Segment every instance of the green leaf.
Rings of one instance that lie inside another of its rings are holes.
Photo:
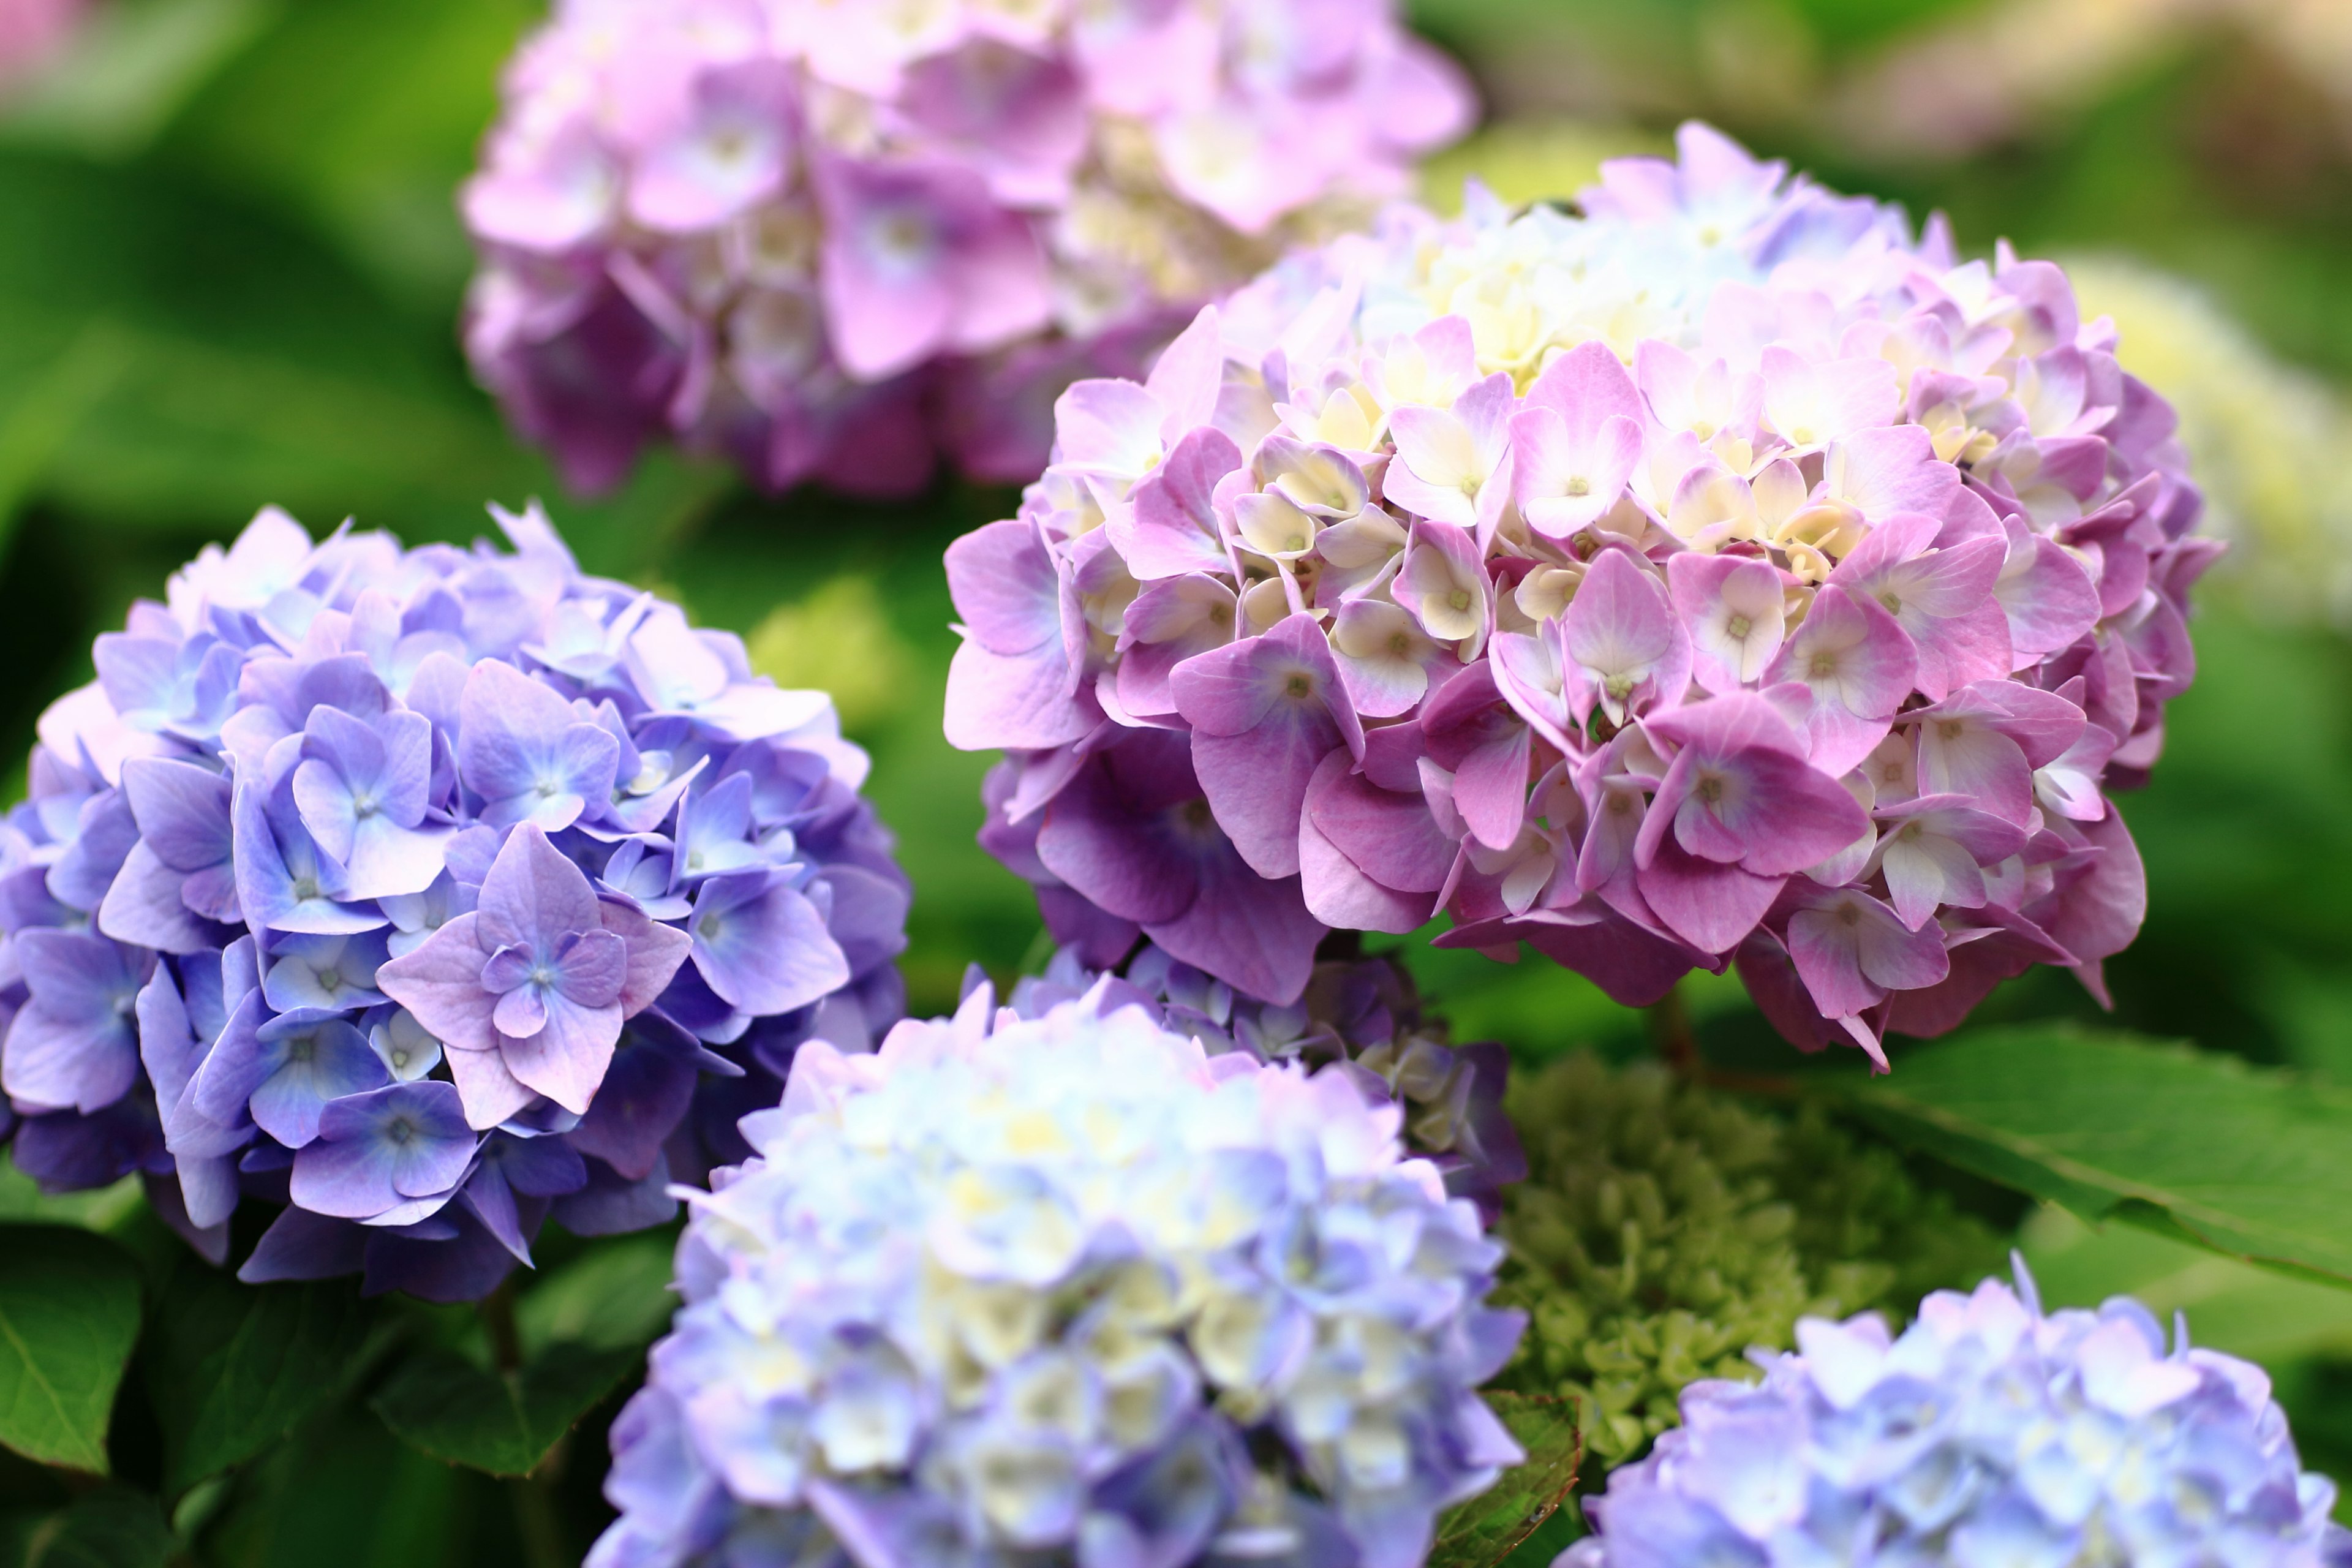
[[[1527,1452],[1527,1462],[1505,1473],[1494,1489],[1453,1509],[1440,1520],[1429,1563],[1430,1568],[1493,1568],[1554,1514],[1575,1486],[1582,1453],[1576,1400],[1491,1391],[1484,1396]]]
[[[141,1317],[140,1282],[134,1264],[121,1249],[99,1236],[58,1226],[0,1226],[0,1444],[39,1461],[101,1474],[107,1470],[106,1438],[113,1399],[137,1338]]]
[[[122,1486],[110,1485],[82,1495],[59,1514],[36,1527],[26,1544],[23,1568],[164,1568],[176,1543],[155,1498]]]
[[[2186,1237],[2226,1255],[2352,1285],[2352,1092],[2184,1046],[2042,1026],[1979,1032],[1902,1051],[1890,1076],[1846,1089],[1855,1109],[1891,1134],[1977,1174],[2062,1205],[2086,1219],[2120,1218]]]
[[[419,1350],[394,1372],[370,1405],[396,1436],[434,1458],[501,1476],[521,1476],[532,1471],[575,1423],[638,1364],[638,1352],[558,1343],[515,1373],[486,1370],[455,1352],[436,1347]]]
[[[639,1350],[663,1333],[680,1302],[671,1285],[677,1240],[673,1233],[658,1232],[602,1240],[571,1262],[532,1283],[521,1295],[516,1309],[517,1326],[526,1355],[532,1356],[561,1341],[601,1350]]]
[[[268,1447],[348,1384],[364,1366],[373,1314],[350,1280],[249,1287],[193,1258],[184,1259],[167,1286],[146,1361],[146,1373],[164,1436],[164,1491],[173,1497]]]
[[[414,320],[388,308],[381,289],[310,234],[264,212],[242,209],[153,167],[110,167],[5,144],[0,148],[0,485],[8,502],[48,502],[110,524],[224,532],[270,500],[320,529],[347,515],[421,539],[463,539],[487,531],[483,503],[549,496],[583,562],[597,572],[637,570],[735,483],[726,466],[660,454],[640,465],[626,486],[594,503],[567,501],[548,462],[516,443],[450,347],[446,316]]]

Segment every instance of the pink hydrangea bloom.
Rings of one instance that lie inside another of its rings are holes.
[[[1654,1001],[1685,972],[1737,964],[1767,1016],[1802,1046],[1948,1029],[1995,984],[2038,962],[2072,967],[2093,990],[2145,912],[2141,864],[2108,790],[2140,779],[2161,749],[2163,704],[2193,677],[2184,595],[2213,555],[2163,399],[2116,367],[2111,325],[2080,319],[2063,272],[2010,254],[1962,263],[1939,219],[1916,237],[1898,210],[1828,193],[1693,124],[1678,160],[1611,163],[1574,217],[1544,206],[1515,216],[1477,197],[1459,222],[1397,207],[1378,231],[1299,255],[1194,321],[1143,381],[1081,381],[1060,398],[1055,458],[1013,519],[960,540],[947,560],[965,636],[948,691],[950,739],[1009,753],[990,786],[987,845],[1036,884],[1055,931],[1106,963],[1139,936],[1255,996],[1296,998],[1328,928],[1407,932],[1448,915],[1444,942],[1511,955],[1522,940],[1629,1003]]]
[[[1075,378],[1138,370],[1201,300],[1245,279],[1291,245],[1360,222],[1406,184],[1412,160],[1465,128],[1473,104],[1457,71],[1399,27],[1393,0],[559,0],[552,22],[527,40],[507,71],[505,108],[461,205],[481,254],[465,333],[475,369],[526,435],[549,447],[572,483],[590,489],[616,482],[645,442],[663,435],[732,454],[757,482],[777,489],[812,476],[852,493],[888,495],[921,488],[940,446],[980,478],[1025,481],[1045,463],[1054,395]]]

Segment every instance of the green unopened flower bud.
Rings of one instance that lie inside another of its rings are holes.
[[[1580,1398],[1588,1452],[1604,1466],[1630,1460],[1676,1419],[1676,1393],[1696,1378],[1753,1376],[1744,1354],[1752,1346],[1790,1349],[1797,1318],[1882,1310],[1895,1322],[1927,1289],[1977,1279],[2000,1266],[2001,1244],[1990,1229],[1912,1180],[1892,1152],[1859,1142],[1812,1107],[1785,1118],[1675,1078],[1655,1063],[1613,1069],[1588,1052],[1515,1079],[1506,1100],[1527,1150],[1528,1179],[1506,1191],[1501,1232],[1510,1249],[1500,1296],[1530,1312],[1530,1327],[1502,1385]]]

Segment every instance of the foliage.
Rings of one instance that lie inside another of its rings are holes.
[[[2042,1026],[1975,1032],[1906,1054],[1897,1075],[1852,1089],[1854,1109],[1897,1136],[1981,1176],[2063,1205],[2089,1221],[2116,1216],[2187,1237],[2233,1256],[2352,1285],[2352,1223],[2342,1196],[2352,1190],[2352,1094],[2183,1047]]]
[[[31,1458],[97,1474],[107,1471],[104,1436],[114,1396],[140,1323],[139,1280],[131,1263],[120,1248],[94,1235],[47,1226],[0,1226],[0,1442]]]

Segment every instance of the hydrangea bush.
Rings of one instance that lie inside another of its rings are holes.
[[[498,514],[515,552],[420,546],[348,529],[318,544],[285,513],[265,510],[226,552],[210,546],[93,648],[98,678],[43,713],[25,802],[0,830],[9,1022],[0,1076],[15,1116],[14,1161],[52,1190],[100,1185],[141,1171],[159,1207],[215,1261],[226,1256],[228,1216],[245,1196],[287,1205],[240,1270],[248,1281],[366,1271],[366,1284],[443,1300],[481,1295],[508,1272],[549,1215],[583,1234],[636,1228],[673,1213],[668,1183],[741,1152],[735,1118],[775,1099],[797,1044],[815,1034],[861,1047],[903,1010],[895,968],[909,894],[887,834],[857,794],[866,758],[840,737],[829,699],[753,678],[732,635],[698,630],[656,595],[583,574],[543,516]],[[699,1096],[709,1147],[687,1121]]]
[[[1265,1063],[1297,1062],[1311,1072],[1335,1066],[1353,1077],[1370,1097],[1388,1097],[1402,1109],[1405,1145],[1437,1166],[1453,1195],[1474,1197],[1491,1220],[1505,1187],[1527,1175],[1527,1161],[1503,1100],[1510,1060],[1505,1047],[1494,1042],[1450,1043],[1445,1022],[1424,1012],[1410,971],[1389,957],[1321,961],[1301,998],[1285,1005],[1259,1001],[1147,943],[1109,981],[1103,995],[1147,1008],[1165,1029],[1199,1040],[1213,1056],[1241,1050]],[[1022,977],[1013,988],[1008,1005],[1024,1019],[1087,994],[1105,978],[1066,948],[1056,953],[1042,975]],[[976,964],[967,974],[966,994],[987,982]]]
[[[1359,222],[1407,184],[1412,157],[1465,127],[1471,102],[1453,67],[1400,30],[1391,0],[1212,0],[810,5],[792,0],[565,0],[508,68],[505,108],[462,205],[482,257],[465,334],[477,374],[578,486],[614,482],[646,440],[666,434],[731,454],[758,483],[782,488],[812,475],[856,494],[901,495],[924,485],[938,444],[985,478],[1024,482],[1045,463],[1053,396],[1074,377],[1139,364],[1201,300],[1251,276],[1293,241]]]
[[[1585,1504],[1597,1533],[1568,1549],[1559,1568],[1657,1568],[1697,1563],[2241,1563],[2273,1568],[2336,1568],[2352,1561],[2352,1533],[2329,1521],[2334,1484],[2300,1469],[2295,1448],[2263,1371],[2241,1359],[2189,1345],[2185,1318],[2177,1320],[2170,1347],[2154,1315],[2132,1298],[2044,1315],[2021,1260],[2018,1290],[1989,1279],[1970,1295],[1937,1291],[1898,1338],[1874,1314],[1799,1325],[1800,1353],[1759,1353],[1762,1383],[1698,1382],[1684,1394],[1682,1428],[1664,1435],[1648,1458],[1612,1474],[1606,1496]]]
[[[1678,1392],[1696,1378],[1741,1376],[1750,1348],[1790,1349],[1798,1320],[1876,1310],[1899,1318],[1931,1289],[1982,1276],[2000,1260],[2003,1244],[1990,1227],[1911,1179],[1891,1151],[1857,1141],[1811,1105],[1784,1119],[1643,1061],[1615,1069],[1587,1051],[1515,1079],[1506,1103],[1525,1136],[1528,1178],[1507,1189],[1498,1233],[1510,1251],[1496,1298],[1529,1312],[1529,1330],[1498,1385],[1528,1394],[1575,1395],[1586,1453],[1605,1466],[1631,1459],[1675,1421]]]
[[[1099,957],[1146,935],[1173,956],[1276,1003],[1300,995],[1328,928],[1408,932],[1447,914],[1445,942],[1511,954],[1522,940],[1632,1004],[1655,1000],[1690,968],[1738,966],[1774,1024],[1803,1046],[1949,1028],[1997,982],[2037,963],[2071,966],[2097,993],[2101,963],[2136,934],[2146,902],[2139,858],[2107,791],[2140,779],[2161,749],[2163,704],[2192,679],[2185,593],[2213,556],[2162,398],[2116,367],[2107,324],[2080,320],[2063,272],[2010,254],[1963,263],[1940,221],[1916,236],[1897,209],[1830,194],[1693,124],[1675,161],[1616,161],[1571,214],[1542,205],[1516,216],[1473,195],[1459,222],[1400,206],[1377,231],[1293,258],[1188,327],[1143,381],[1081,381],[1058,401],[1055,459],[1010,519],[959,540],[947,563],[964,630],[946,706],[953,742],[1011,753],[990,782],[991,847],[1036,884],[1055,931]]]
[[[782,1107],[746,1120],[758,1156],[694,1196],[677,1279],[687,1303],[651,1358],[648,1383],[615,1422],[608,1496],[622,1513],[588,1559],[597,1568],[786,1560],[814,1564],[1054,1560],[1174,1566],[1214,1557],[1410,1568],[1427,1552],[1436,1510],[1485,1489],[1522,1453],[1474,1390],[1510,1353],[1521,1320],[1481,1305],[1498,1256],[1469,1201],[1447,1197],[1435,1170],[1400,1152],[1396,1108],[1369,1103],[1348,1074],[1208,1053],[1105,983],[1025,1019],[977,989],[950,1021],[901,1024],[871,1056],[812,1042],[796,1059]]]

